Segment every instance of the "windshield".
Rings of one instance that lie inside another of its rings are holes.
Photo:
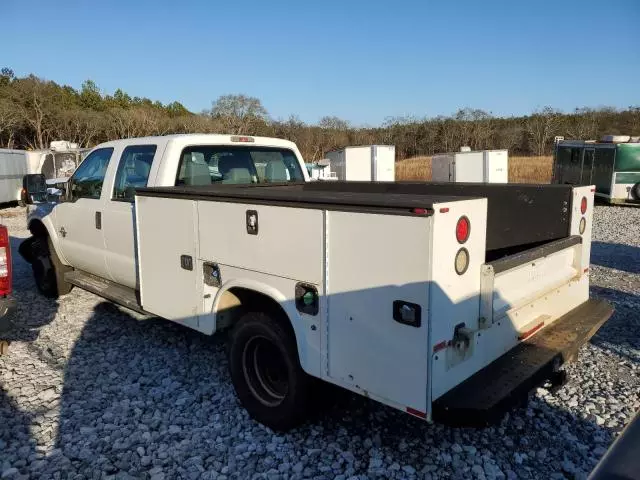
[[[249,146],[192,146],[184,149],[182,153],[176,181],[176,185],[206,185],[216,183],[228,184],[273,183],[303,181],[304,177],[297,158],[294,152],[288,149],[280,148]]]

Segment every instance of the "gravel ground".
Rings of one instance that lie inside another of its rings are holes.
[[[15,296],[19,301],[18,323],[9,355],[0,359],[0,477],[5,478],[187,478],[191,479],[264,478],[354,478],[585,478],[640,404],[640,209],[602,206],[596,207],[592,275],[593,294],[613,300],[617,313],[581,351],[577,363],[569,365],[570,382],[554,396],[540,388],[527,407],[512,411],[499,426],[481,430],[448,428],[438,425],[429,425],[400,412],[350,394],[318,420],[283,436],[251,421],[236,400],[227,370],[223,338],[209,338],[165,321],[138,319],[90,294],[77,289],[56,303],[36,294],[28,264],[14,257]],[[20,240],[26,236],[23,209],[13,208],[0,211],[2,222],[9,226],[15,254]]]

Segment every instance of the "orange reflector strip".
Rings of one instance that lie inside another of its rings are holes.
[[[446,348],[447,346],[447,340],[437,343],[439,344],[434,345],[433,349],[434,353]]]
[[[448,207],[444,207],[439,209],[440,213],[445,213],[449,212],[449,208]]]
[[[529,330],[519,335],[518,340],[523,340],[531,336],[532,335],[544,326],[544,321],[543,321]]]
[[[418,215],[425,215],[429,214],[429,210],[424,208],[415,208],[411,211],[415,214]]]
[[[410,407],[406,407],[406,412],[417,417],[424,419],[426,419],[426,413],[419,411]]]

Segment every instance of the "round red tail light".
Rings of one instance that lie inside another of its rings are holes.
[[[586,213],[587,207],[587,201],[586,197],[583,197],[581,201],[581,205],[580,207],[581,213],[584,215]]]
[[[456,238],[459,243],[464,243],[468,240],[470,233],[470,220],[465,216],[461,216],[456,225]]]

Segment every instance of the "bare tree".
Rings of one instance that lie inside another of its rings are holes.
[[[525,126],[530,142],[532,152],[538,156],[542,156],[547,152],[547,148],[557,131],[559,123],[559,113],[551,107],[547,106],[532,115],[526,119]]]
[[[0,145],[3,145],[3,139],[7,138],[4,144],[7,148],[11,148],[13,144],[14,130],[19,123],[20,117],[16,107],[11,101],[0,99]]]
[[[577,139],[595,139],[596,136],[599,129],[599,113],[596,109],[586,108],[576,108],[575,112],[570,119],[570,126],[568,132],[567,131],[569,137]]]
[[[247,96],[242,94],[236,95],[230,94],[219,97],[212,105],[210,112],[211,117],[218,120],[228,132],[233,134],[248,133],[254,128],[256,124],[263,123],[267,120],[267,111],[263,106],[258,98]]]
[[[339,131],[345,131],[350,128],[348,122],[336,116],[325,116],[320,119],[318,124],[321,128],[325,129],[329,129]]]
[[[27,139],[29,146],[42,149],[48,144],[49,136],[49,122],[51,115],[51,108],[54,103],[51,98],[50,84],[32,76],[24,79],[16,80],[11,84],[15,87],[12,92],[12,98],[22,119],[32,128],[34,137]]]

